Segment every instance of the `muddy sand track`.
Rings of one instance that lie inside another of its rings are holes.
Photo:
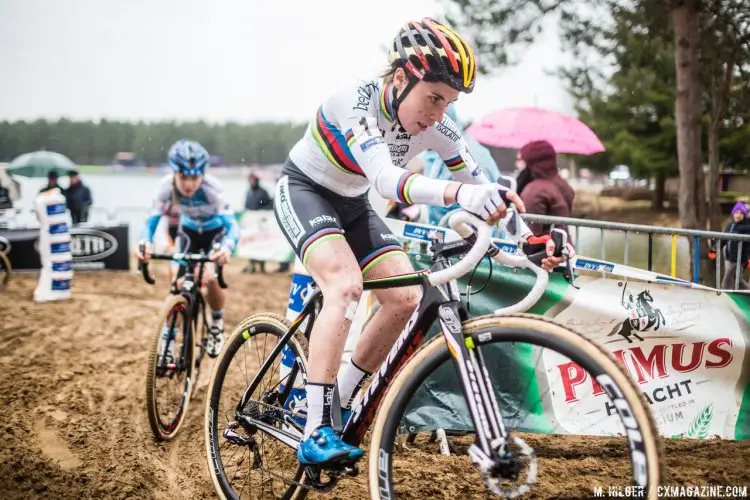
[[[186,422],[176,442],[156,443],[151,437],[144,405],[147,349],[155,328],[154,322],[162,304],[166,275],[156,274],[160,280],[156,287],[148,287],[138,275],[126,273],[77,273],[74,282],[74,300],[36,305],[31,299],[37,277],[33,274],[15,275],[10,287],[0,298],[0,498],[211,498],[215,496],[206,468],[203,440],[203,408],[209,369],[203,372],[202,385],[190,406]],[[666,444],[668,484],[715,484],[750,485],[750,442],[669,440]],[[582,486],[581,471],[591,467],[601,443],[592,438],[535,436],[534,445],[546,450],[540,455],[552,457],[541,470],[542,484],[530,498],[578,498],[591,491],[592,481]],[[288,275],[243,275],[235,265],[226,273],[232,299],[226,310],[226,322],[230,328],[248,314],[263,311],[285,312],[290,279]],[[357,499],[366,497],[365,473],[356,478],[343,481],[327,498]],[[440,490],[441,477],[433,477],[438,488],[426,496],[450,496],[450,483]],[[478,484],[477,492],[460,492],[460,497],[484,497]],[[415,462],[414,474],[430,473]],[[454,474],[463,465],[451,463]],[[425,497],[424,492],[413,491],[415,498]]]

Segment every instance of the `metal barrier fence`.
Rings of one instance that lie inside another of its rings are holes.
[[[677,259],[678,237],[682,236],[692,240],[692,281],[698,284],[700,277],[700,262],[701,258],[700,249],[701,240],[713,240],[717,252],[715,263],[717,289],[721,283],[721,250],[726,242],[737,241],[738,245],[734,289],[739,289],[743,270],[741,259],[743,252],[743,245],[750,245],[750,235],[742,235],[717,232],[652,226],[549,216],[530,214],[522,214],[523,220],[552,225],[567,225],[572,236],[577,252],[580,239],[580,228],[598,229],[600,234],[600,259],[605,260],[605,231],[615,231],[623,233],[624,264],[629,265],[630,234],[635,233],[646,234],[648,239],[647,270],[653,271],[654,235],[665,235],[671,237],[670,267],[670,273],[672,277],[676,277],[677,271]]]
[[[750,236],[716,232],[621,223],[583,219],[557,217],[532,214],[521,214],[526,221],[555,225],[568,225],[578,252],[579,250],[581,228],[599,230],[600,250],[600,258],[605,261],[605,231],[614,231],[623,234],[623,265],[630,265],[630,234],[643,234],[647,236],[647,260],[644,267],[653,272],[654,264],[655,236],[667,236],[671,237],[669,274],[673,277],[677,277],[678,237],[684,237],[691,240],[691,254],[692,282],[699,283],[700,277],[700,240],[714,240],[717,251],[715,262],[716,288],[720,288],[721,282],[722,242],[737,241],[738,245],[736,269],[733,289],[739,289],[743,270],[741,258],[744,245],[750,245]],[[151,210],[141,206],[125,206],[109,210],[99,207],[91,207],[90,218],[91,222],[127,222],[130,226],[130,242],[137,242],[137,234]],[[21,213],[16,208],[15,213]]]

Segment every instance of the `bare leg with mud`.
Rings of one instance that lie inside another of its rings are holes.
[[[309,343],[308,390],[308,418],[305,428],[305,438],[309,437],[317,428],[330,426],[331,403],[330,398],[336,379],[352,318],[362,292],[362,277],[357,261],[344,238],[339,237],[323,242],[314,248],[305,263],[306,267],[323,293],[323,306],[313,327]]]
[[[417,286],[389,289],[373,290],[381,306],[369,322],[362,333],[352,359],[356,365],[365,371],[371,373],[378,369],[414,311],[418,306],[422,296],[421,287]],[[406,254],[398,253],[380,262],[367,273],[366,279],[373,279],[414,272]]]

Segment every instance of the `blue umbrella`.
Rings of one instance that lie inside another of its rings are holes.
[[[64,175],[71,171],[75,170],[75,164],[65,156],[58,153],[46,151],[38,151],[30,153],[24,154],[13,160],[7,168],[8,173],[15,175],[26,177],[46,177],[50,171],[55,171],[60,175]]]

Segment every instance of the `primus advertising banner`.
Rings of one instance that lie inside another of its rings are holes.
[[[573,301],[559,313],[551,315],[555,320],[604,346],[626,369],[643,393],[662,434],[704,438],[714,436],[733,437],[747,380],[742,380],[747,351],[748,323],[734,301],[724,294],[684,287],[583,277],[579,282],[580,290],[571,290]],[[550,390],[552,411],[560,427],[568,433],[614,434],[619,431],[618,419],[606,418],[615,412],[601,388],[579,367],[549,350],[544,350],[542,356]]]
[[[569,286],[559,274],[553,274],[545,295],[529,312],[545,316],[584,335],[609,351],[626,370],[642,391],[662,435],[672,437],[750,439],[750,294],[723,293],[681,286],[597,277],[580,277],[577,281],[578,289]],[[517,345],[492,348],[485,355],[504,415],[512,427],[526,431],[597,435],[619,434],[623,427],[603,390],[581,367],[548,349]],[[470,427],[469,417],[450,365],[446,365],[436,375],[427,381],[413,400],[404,425],[418,430],[440,427],[459,431]],[[491,314],[494,310],[521,299],[532,286],[535,278],[529,273],[495,265],[491,278],[485,264],[476,273],[472,287],[474,291],[489,278],[487,288],[480,294],[471,298],[471,317]],[[423,268],[428,263],[425,259],[411,256],[416,268]],[[467,281],[465,277],[458,287],[463,291]]]

